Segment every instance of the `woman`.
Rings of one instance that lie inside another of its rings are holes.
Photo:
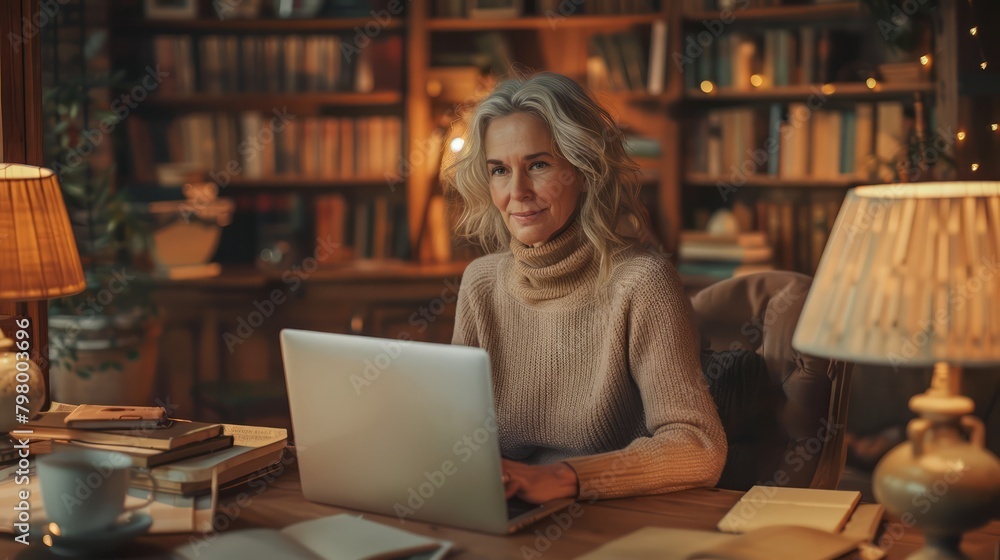
[[[465,146],[449,169],[449,183],[462,200],[459,232],[498,252],[476,259],[463,273],[453,343],[484,348],[490,355],[506,493],[534,503],[565,497],[596,499],[658,493],[716,484],[725,461],[727,442],[700,368],[698,347],[687,300],[674,268],[658,254],[643,248],[640,239],[645,229],[638,195],[638,167],[626,156],[622,135],[609,114],[579,85],[563,76],[548,73],[502,82],[470,115]]]

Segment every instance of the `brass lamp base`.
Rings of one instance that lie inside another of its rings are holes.
[[[925,547],[908,558],[926,560],[955,560],[967,558],[960,552],[960,543],[963,532],[985,525],[995,513],[1000,502],[1000,461],[984,447],[985,434],[982,422],[971,414],[974,408],[973,401],[959,394],[961,383],[961,368],[938,362],[935,367],[930,389],[910,399],[910,407],[919,417],[909,423],[907,430],[909,440],[890,451],[877,465],[873,477],[873,488],[876,499],[906,527],[917,526],[925,537]]]

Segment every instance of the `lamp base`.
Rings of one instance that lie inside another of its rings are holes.
[[[929,536],[925,536],[925,547],[913,554],[907,557],[907,560],[968,560],[969,557],[963,554],[960,549],[961,535],[957,536],[943,536],[939,537]]]
[[[913,397],[910,402],[911,409],[920,416],[907,425],[908,440],[886,454],[878,464],[873,475],[873,488],[876,499],[885,506],[888,513],[896,517],[907,527],[915,526],[925,535],[926,547],[908,558],[927,560],[960,560],[965,558],[959,547],[962,534],[987,523],[1000,502],[1000,461],[984,447],[985,435],[982,422],[970,414],[974,408],[971,400],[958,394],[961,377],[960,368],[938,363],[935,368],[931,387],[926,393]]]

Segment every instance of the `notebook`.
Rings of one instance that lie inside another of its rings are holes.
[[[348,514],[341,514],[298,523],[280,530],[266,529],[255,529],[226,532],[204,546],[194,541],[175,550],[178,555],[189,560],[229,560],[233,558],[278,558],[294,560],[372,560],[405,558],[424,553],[426,558],[436,560],[443,558],[451,548],[452,543],[415,534]]]
[[[809,527],[833,533],[840,533],[860,500],[860,493],[855,491],[846,491],[792,488],[782,488],[770,486],[753,486],[730,510],[717,525],[719,531],[735,533],[745,533],[756,529],[773,526],[790,525]]]

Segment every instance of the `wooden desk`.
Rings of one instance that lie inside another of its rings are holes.
[[[396,518],[364,513],[366,518],[418,533],[455,542],[458,550],[448,559],[543,559],[573,558],[644,526],[714,530],[715,523],[739,500],[740,492],[712,489],[697,489],[664,495],[582,503],[577,518],[562,516],[562,527],[552,517],[539,521],[513,536],[494,536],[436,525],[410,521],[400,524]],[[215,527],[224,531],[257,527],[281,528],[297,522],[352,511],[308,502],[303,498],[297,469],[293,465],[266,485],[228,493],[221,499]],[[120,558],[168,558],[170,549],[192,543],[209,546],[214,534],[182,534],[144,537],[122,552]],[[995,521],[964,537],[963,548],[974,560],[996,560],[1000,541],[1000,521]],[[907,529],[897,523],[888,525],[883,532],[889,559],[902,559],[922,546],[922,538],[916,529]],[[39,558],[38,554],[27,554],[25,548],[6,536],[0,537],[0,558]]]

